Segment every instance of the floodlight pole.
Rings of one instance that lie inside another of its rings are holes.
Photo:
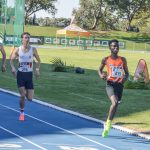
[[[67,41],[66,37],[66,33],[65,35],[65,46],[66,48],[67,42],[66,41]]]
[[[1,24],[2,22],[2,18],[3,6],[3,1],[0,2],[1,6],[1,10],[0,19]]]
[[[7,0],[4,0],[5,5],[4,10],[5,8],[4,17],[4,43],[5,41],[6,34],[6,30],[7,18]]]

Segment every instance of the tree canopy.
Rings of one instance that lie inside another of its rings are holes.
[[[130,27],[133,20],[134,19],[136,19],[141,18],[141,17],[143,13],[144,14],[147,16],[143,17],[142,18],[145,19],[146,19],[150,17],[150,0],[85,0],[80,0],[79,8],[73,11],[73,13],[78,24],[79,23],[81,26],[86,27],[91,29],[95,29],[98,27],[102,26],[106,28],[108,27],[111,28],[115,28],[117,23],[122,20],[126,20],[127,24],[127,29],[129,25]]]
[[[25,0],[25,23],[27,18],[27,17],[31,16],[31,15],[40,10],[44,10],[52,14],[55,14],[57,10],[56,10],[55,6],[55,2],[57,2],[57,0]]]
[[[109,5],[110,5],[113,10],[116,11],[116,15],[117,14],[119,18],[126,19],[128,23],[128,27],[129,25],[130,27],[133,20],[134,19],[141,16],[140,14],[142,14],[144,12],[149,12],[150,8],[150,0],[107,0]]]
[[[97,27],[100,23],[103,27],[108,25],[109,23],[107,22],[111,22],[112,16],[114,20],[114,16],[113,15],[109,15],[111,14],[111,10],[109,5],[107,4],[106,0],[80,0],[80,6],[78,10],[74,10],[73,13],[76,17],[75,17],[78,23],[79,23],[84,27],[92,29],[98,28]]]

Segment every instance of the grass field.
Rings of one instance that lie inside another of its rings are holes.
[[[97,71],[101,60],[103,57],[109,55],[109,51],[80,50],[76,48],[72,49],[56,49],[38,49],[42,61],[41,68],[41,77],[37,80],[34,79],[35,85],[35,97],[44,101],[78,112],[103,120],[105,120],[107,116],[108,111],[110,104],[105,92],[105,82],[99,78]],[[139,131],[146,133],[150,133],[150,90],[135,90],[125,89],[123,95],[122,102],[119,107],[116,116],[115,115],[114,123]],[[148,69],[150,70],[150,53],[134,52],[130,52],[120,51],[120,55],[122,55],[127,58],[130,74],[134,74],[138,60],[141,58],[145,59],[148,65]],[[85,74],[77,74],[73,71],[67,72],[52,72],[50,61],[55,57],[60,57],[68,65],[73,65],[76,67],[81,67],[85,69]],[[12,90],[13,91],[17,91],[16,82],[12,75],[10,70],[9,61],[7,61],[7,73],[0,73],[0,87]],[[7,57],[9,58],[10,48],[6,46]]]

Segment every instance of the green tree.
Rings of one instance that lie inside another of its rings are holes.
[[[133,22],[136,27],[140,28],[140,30],[142,30],[147,33],[150,33],[150,29],[149,25],[150,21],[149,23],[150,17],[150,10],[146,12],[144,12],[138,13],[135,17],[134,21]]]
[[[101,27],[102,25],[103,27],[109,25],[106,23],[111,22],[110,20],[112,15],[114,15],[111,12],[110,6],[107,4],[106,0],[80,0],[80,7],[76,10],[73,11],[73,15],[75,15],[75,19],[77,22],[79,24],[85,28],[96,29],[101,23]]]
[[[116,13],[117,14],[119,18],[126,19],[127,21],[127,28],[129,28],[130,27],[133,20],[134,19],[141,16],[142,15],[138,15],[140,14],[144,12],[144,13],[149,11],[150,9],[150,0],[107,0],[108,3],[111,7],[113,11],[114,9],[114,13]]]
[[[44,10],[54,15],[56,13],[55,2],[57,2],[57,0],[25,0],[25,24],[27,19],[27,18],[36,12],[40,10]]]

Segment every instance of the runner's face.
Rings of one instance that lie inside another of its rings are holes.
[[[110,46],[110,49],[113,54],[117,54],[119,51],[119,46],[116,42],[112,42]]]
[[[31,37],[27,34],[25,34],[22,39],[22,43],[25,44],[29,44],[30,38]]]

